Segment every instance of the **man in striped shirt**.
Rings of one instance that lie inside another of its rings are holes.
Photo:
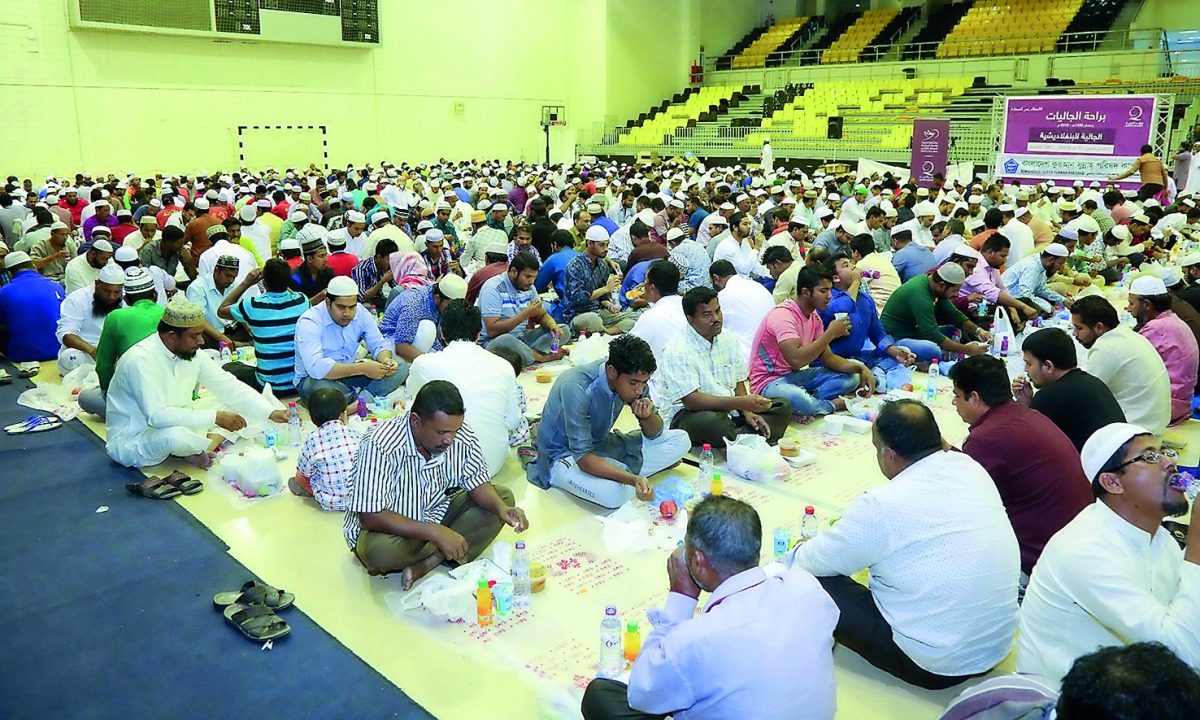
[[[260,391],[268,382],[277,396],[295,394],[294,378],[295,362],[294,354],[296,322],[309,307],[309,300],[298,292],[289,288],[292,275],[290,266],[282,258],[271,258],[261,269],[253,268],[238,286],[227,295],[218,309],[218,314],[222,319],[233,320],[249,326],[253,341],[257,366],[253,367],[239,362],[228,363],[223,368],[248,385]],[[255,297],[242,296],[261,279],[266,292]]]
[[[463,423],[465,410],[461,395],[453,383],[433,380],[418,391],[409,412],[374,426],[363,439],[354,464],[352,486],[346,502],[344,533],[347,543],[371,576],[403,571],[402,589],[406,590],[444,561],[467,563],[477,559],[506,523],[522,533],[528,525],[524,512],[515,506],[511,490],[488,483],[487,466],[478,440],[471,428]]]

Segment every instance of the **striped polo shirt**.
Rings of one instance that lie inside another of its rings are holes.
[[[252,334],[257,362],[256,377],[260,384],[270,383],[274,392],[289,392],[294,390],[295,350],[296,324],[301,315],[310,307],[308,298],[296,291],[291,289],[278,293],[265,293],[255,297],[242,299],[230,307],[230,312],[234,319],[248,325]]]
[[[473,431],[464,422],[447,451],[425,459],[418,450],[410,429],[410,413],[405,413],[377,424],[368,431],[359,446],[352,473],[352,486],[346,501],[344,535],[351,549],[355,548],[361,529],[358,514],[379,512],[386,509],[411,520],[428,523],[441,523],[457,489],[468,492],[489,481],[488,470],[479,441]]]

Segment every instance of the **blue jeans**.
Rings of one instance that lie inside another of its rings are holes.
[[[918,362],[927,363],[936,357],[940,361],[943,356],[943,352],[939,346],[932,341],[914,338],[896,340],[895,344],[910,350],[916,355]]]
[[[860,384],[859,375],[837,372],[818,366],[811,366],[773,380],[764,387],[761,393],[765,397],[786,399],[791,402],[793,415],[804,416],[831,414],[835,409],[829,400],[838,396],[853,393]]]
[[[889,375],[894,379],[904,376],[893,372],[905,368],[905,366],[882,350],[874,349],[856,358],[860,360],[870,369],[875,382],[876,392],[883,393],[895,389],[905,383],[896,381],[895,387],[888,381]],[[911,372],[907,373],[911,377]]]
[[[394,391],[402,385],[408,373],[399,371],[389,377],[373,380],[365,376],[355,376],[334,380],[318,379],[306,376],[299,384],[297,388],[300,399],[306,406],[311,395],[318,390],[324,388],[334,388],[342,392],[346,397],[347,404],[354,400],[361,390],[371,397],[383,397]]]
[[[521,337],[511,333],[507,333],[494,338],[483,340],[481,345],[486,349],[507,348],[517,353],[521,358],[523,367],[531,367],[535,361],[533,349],[543,354],[549,354],[552,340],[550,333],[542,327],[532,329],[527,329]]]

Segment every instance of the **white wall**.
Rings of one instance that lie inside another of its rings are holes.
[[[1200,11],[1200,0],[1143,0],[1141,9],[1131,24],[1131,29],[1161,29],[1170,31],[1200,30],[1200,23],[1196,20]]]
[[[558,0],[461,0],[451,3],[399,0],[380,2],[382,44],[374,49],[260,44],[144,34],[69,30],[64,0],[0,0],[0,106],[5,109],[6,130],[0,137],[0,161],[8,174],[39,174],[118,169],[143,171],[227,168],[236,163],[238,125],[327,125],[330,164],[377,161],[383,157],[421,162],[442,157],[541,157],[545,138],[538,124],[543,104],[567,105],[568,127],[552,133],[562,154],[573,145],[575,132],[606,115],[605,0],[566,3]],[[630,94],[656,92],[656,87],[630,89]],[[464,103],[464,113],[454,113],[455,103]]]

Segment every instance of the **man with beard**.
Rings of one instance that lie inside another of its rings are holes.
[[[239,274],[239,261],[235,256],[227,255],[218,258],[211,274],[198,277],[188,288],[186,292],[187,298],[201,307],[205,317],[206,324],[205,331],[215,346],[225,342],[231,349],[235,346],[229,335],[234,335],[245,344],[250,340],[248,333],[234,322],[225,320],[219,317],[218,310],[226,296],[231,290]]]
[[[479,292],[478,304],[482,314],[483,346],[489,349],[507,347],[520,355],[524,368],[537,362],[548,362],[556,360],[567,354],[562,331],[544,307],[533,286],[538,272],[538,262],[534,252],[521,252],[513,257],[505,272],[486,281]],[[554,336],[559,338],[560,346],[557,352],[550,352]]]
[[[1083,447],[1081,462],[1097,499],[1050,539],[1039,559],[1021,609],[1017,651],[1017,672],[1037,674],[1052,682],[1064,676],[1076,658],[1101,648],[1151,640],[1163,643],[1194,669],[1200,664],[1200,533],[1191,533],[1183,550],[1162,524],[1164,518],[1182,516],[1188,512],[1188,500],[1178,482],[1177,456],[1147,429],[1129,423],[1113,423],[1098,430]],[[1200,523],[1200,503],[1194,504],[1190,523]]]
[[[102,268],[109,263],[113,255],[114,247],[106,236],[102,237],[100,232],[109,233],[107,228],[96,228],[95,239],[91,247],[84,254],[75,256],[66,263],[62,280],[65,290],[69,294],[93,283],[97,278]]]
[[[247,425],[246,415],[252,420],[287,423],[287,415],[281,410],[273,410],[263,397],[225,371],[206,354],[198,352],[204,345],[205,318],[203,309],[194,302],[176,297],[167,307],[155,333],[130,348],[118,363],[106,397],[107,452],[113,460],[128,467],[143,467],[159,464],[173,455],[204,469],[212,465],[215,450],[225,438],[214,429],[235,433]],[[205,396],[199,401],[193,399],[193,391],[199,384],[206,388]],[[222,409],[213,410],[214,406],[232,408],[235,412]]]
[[[98,343],[105,320],[108,314],[122,305],[123,288],[125,277],[124,271],[116,264],[110,263],[103,268],[94,284],[76,290],[68,295],[61,305],[56,337],[63,346],[58,353],[58,367],[64,375],[84,364],[95,363]]]

